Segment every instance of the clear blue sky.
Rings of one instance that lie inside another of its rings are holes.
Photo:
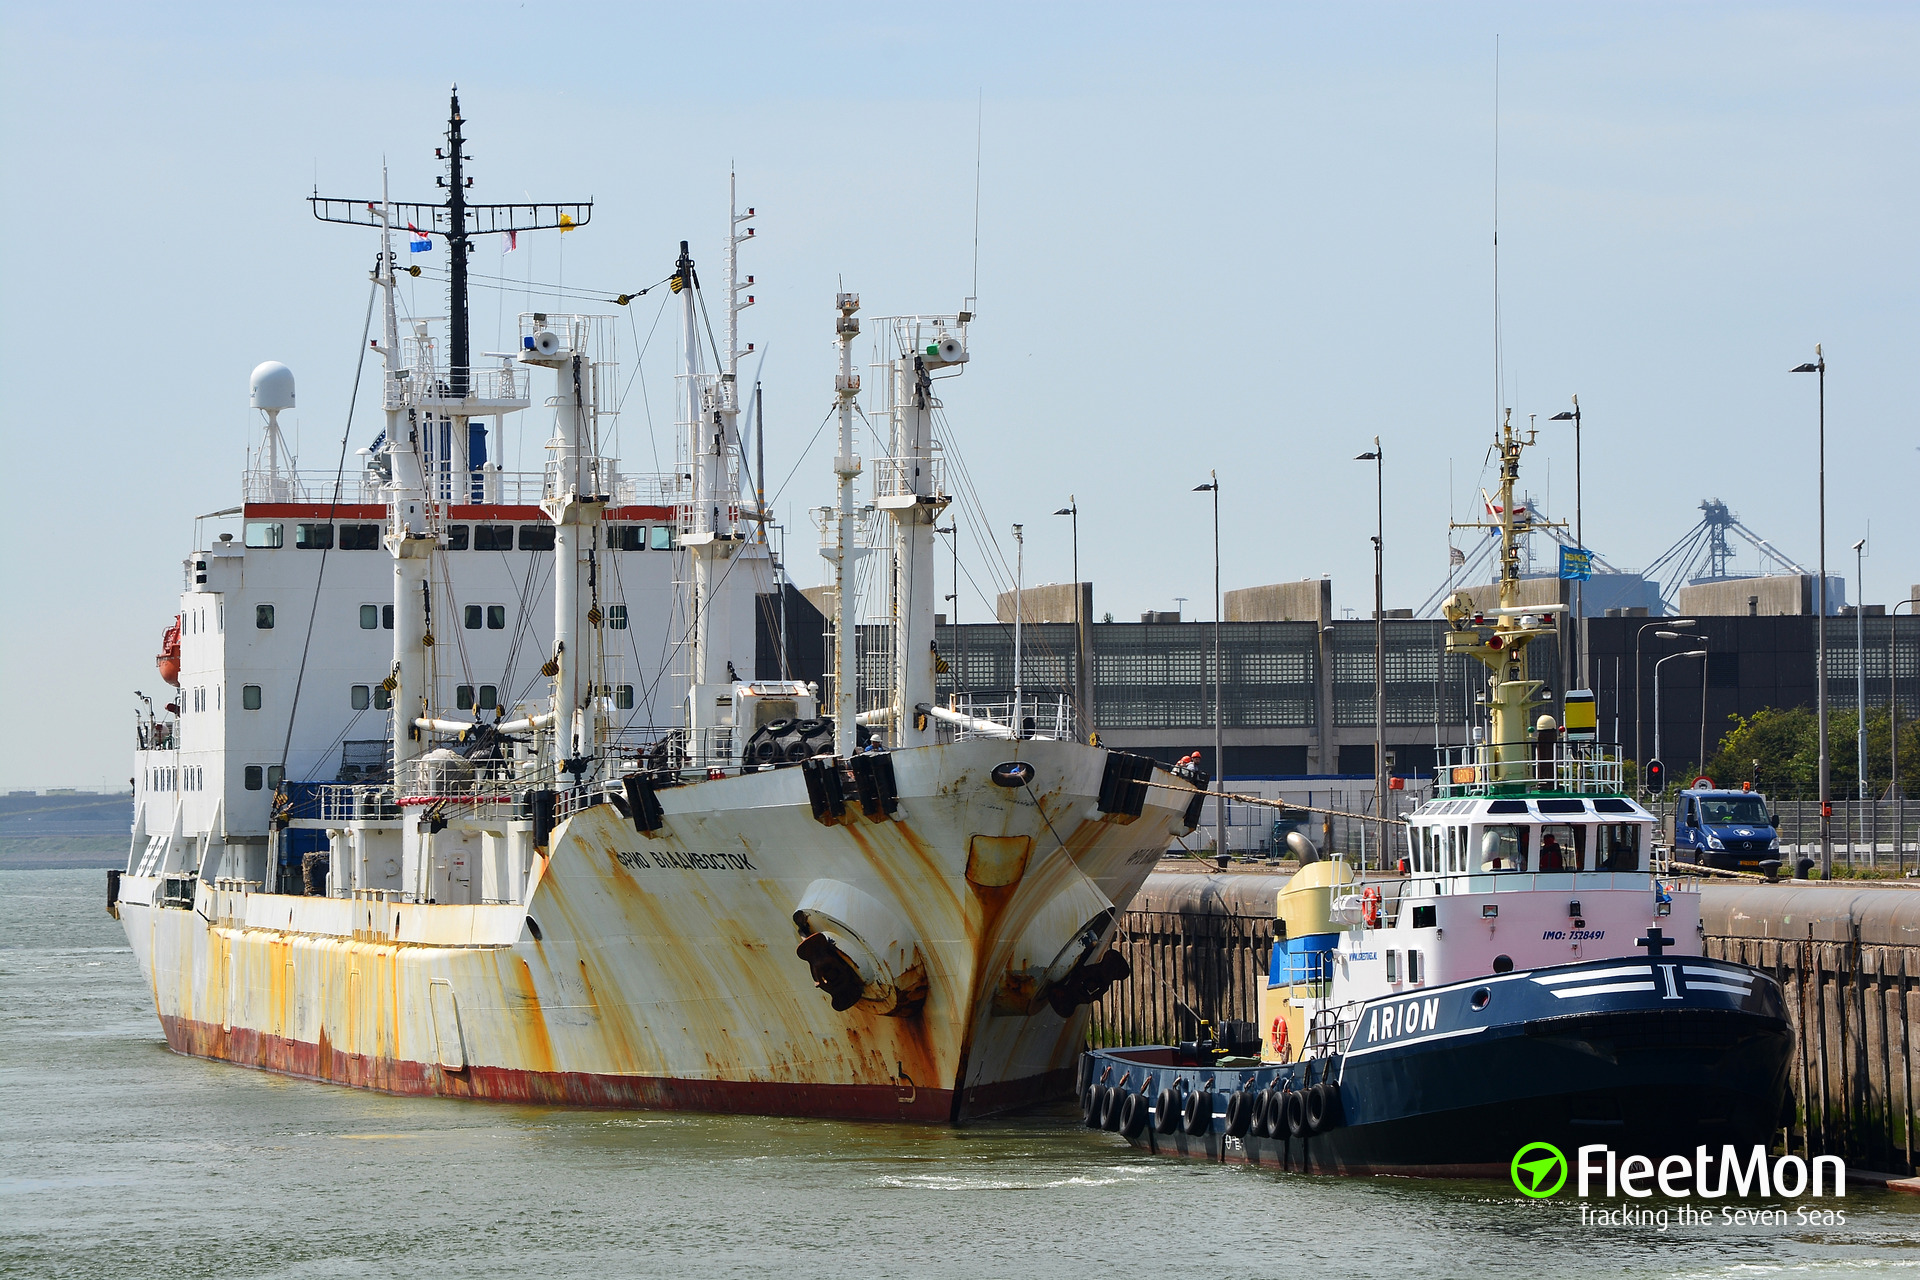
[[[1371,473],[1351,458],[1380,434],[1387,450],[1387,604],[1418,605],[1445,574],[1447,512],[1471,510],[1497,406],[1547,418],[1577,392],[1586,411],[1586,540],[1619,566],[1650,563],[1716,498],[1809,566],[1816,553],[1813,380],[1786,374],[1824,341],[1829,361],[1829,565],[1852,576],[1851,542],[1873,528],[1865,598],[1888,602],[1920,579],[1915,398],[1920,11],[1910,6],[467,5],[27,5],[0,5],[7,440],[12,475],[4,785],[96,785],[128,776],[130,691],[148,685],[197,514],[232,504],[255,419],[244,398],[252,365],[283,359],[301,380],[297,428],[306,466],[331,465],[345,422],[372,243],[310,219],[307,193],[374,194],[384,153],[399,196],[430,196],[448,83],[461,83],[478,200],[594,197],[594,225],[566,239],[533,237],[508,271],[617,290],[659,279],[685,237],[715,284],[729,162],[761,218],[746,268],[759,278],[742,335],[768,352],[769,471],[785,476],[831,401],[831,296],[842,277],[874,314],[958,309],[973,275],[975,113],[983,118],[975,360],[945,399],[996,533],[1024,521],[1031,582],[1068,577],[1067,523],[1048,514],[1079,495],[1082,569],[1101,609],[1124,619],[1189,596],[1188,615],[1211,616],[1206,470],[1222,471],[1227,587],[1332,574],[1337,606],[1370,609]],[[1501,39],[1500,214],[1506,379],[1494,381],[1492,241],[1495,35]],[[1573,442],[1560,428],[1530,460],[1529,486],[1571,513]],[[780,499],[798,525],[831,488],[819,450]],[[475,345],[491,346],[523,301],[479,293]],[[670,421],[665,338],[646,357],[655,421]],[[622,426],[630,460],[646,456],[638,391]],[[355,445],[379,425],[363,399]]]

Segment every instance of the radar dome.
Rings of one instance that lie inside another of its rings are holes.
[[[279,410],[292,408],[295,404],[295,386],[293,373],[286,365],[275,361],[268,361],[257,366],[251,374],[251,403],[254,408],[264,410]]]

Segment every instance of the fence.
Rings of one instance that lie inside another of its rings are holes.
[[[1830,828],[1834,865],[1904,874],[1920,867],[1920,800],[1909,805],[1903,796],[1890,800],[1834,799]],[[1804,854],[1818,858],[1820,841],[1820,813],[1818,800],[1769,800],[1769,808],[1780,820],[1779,834],[1784,855]],[[1648,807],[1671,833],[1675,801],[1652,802]]]

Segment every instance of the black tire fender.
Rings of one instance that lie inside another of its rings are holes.
[[[1331,1080],[1324,1080],[1308,1089],[1306,1096],[1306,1119],[1310,1131],[1317,1133],[1339,1126],[1340,1121],[1340,1103],[1339,1086]]]
[[[1099,1128],[1101,1109],[1106,1091],[1103,1085],[1093,1084],[1088,1090],[1083,1099],[1082,1116],[1085,1128]]]
[[[1117,1131],[1120,1126],[1120,1114],[1125,1098],[1132,1096],[1130,1092],[1126,1092],[1119,1088],[1107,1088],[1104,1092],[1099,1111],[1099,1127],[1108,1131]]]
[[[1191,1136],[1204,1136],[1212,1131],[1214,1094],[1211,1089],[1199,1089],[1190,1093],[1182,1115],[1185,1132]]]
[[[1287,1132],[1294,1137],[1304,1136],[1308,1132],[1305,1096],[1301,1091],[1290,1089],[1283,1096]]]
[[[1179,1128],[1181,1121],[1181,1113],[1179,1096],[1176,1090],[1170,1087],[1161,1090],[1157,1097],[1155,1105],[1154,1127],[1158,1133],[1171,1135]]]
[[[1228,1136],[1235,1138],[1243,1137],[1251,1127],[1255,1110],[1254,1094],[1242,1089],[1231,1094],[1226,1105],[1225,1131]]]
[[[1138,1137],[1145,1128],[1149,1119],[1149,1105],[1147,1097],[1143,1093],[1130,1092],[1125,1095],[1120,1111],[1118,1131],[1125,1137],[1131,1139]]]

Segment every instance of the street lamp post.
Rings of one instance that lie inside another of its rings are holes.
[[[1383,569],[1383,452],[1379,439],[1376,435],[1373,450],[1356,456],[1355,460],[1376,462],[1376,533],[1373,537],[1376,636],[1374,674],[1375,737],[1374,804],[1376,816],[1375,847],[1383,869],[1386,865],[1385,823],[1387,800],[1387,773],[1384,748],[1384,626]]]
[[[1214,640],[1214,736],[1216,856],[1228,855],[1227,835],[1221,692],[1221,632],[1222,600],[1220,583],[1219,490],[1217,471],[1210,471],[1210,481],[1194,487],[1195,492],[1212,493],[1213,509],[1214,592],[1215,603]]]
[[[1572,397],[1573,409],[1551,416],[1550,421],[1573,421],[1576,435],[1576,506],[1575,541],[1583,552],[1586,548],[1583,530],[1581,460],[1581,413],[1577,395]],[[1584,610],[1584,579],[1575,579],[1576,634],[1580,688],[1590,689],[1587,620]]]
[[[1697,625],[1697,619],[1664,619],[1644,624],[1637,629],[1635,640],[1635,692],[1636,696],[1635,733],[1635,759],[1636,771],[1644,778],[1645,758],[1642,753],[1643,705],[1641,695],[1641,643],[1646,631],[1653,628],[1671,628]],[[1656,634],[1661,638],[1681,638],[1677,631],[1661,631]]]
[[[1824,416],[1824,355],[1820,344],[1816,344],[1816,361],[1797,366],[1790,372],[1818,374],[1818,490],[1819,556],[1818,609],[1816,630],[1817,670],[1818,774],[1821,827],[1821,876],[1823,880],[1830,878],[1832,860],[1830,766],[1828,731],[1828,713],[1826,619],[1828,611],[1825,529]]]
[[[1856,625],[1856,749],[1859,798],[1864,801],[1869,799],[1868,780],[1866,705],[1865,698],[1864,605],[1863,562],[1866,539],[1862,538],[1851,547],[1856,553],[1855,603]]]
[[[1888,664],[1889,670],[1890,784],[1888,798],[1902,799],[1899,787],[1897,734],[1898,728],[1896,625],[1894,619],[1900,607],[1911,607],[1920,604],[1920,599],[1910,598],[1896,602],[1888,611],[1889,623]]]
[[[1706,650],[1694,650],[1671,654],[1656,661],[1654,678],[1655,694],[1655,759],[1660,758],[1661,754],[1660,683],[1660,666],[1677,658],[1706,658]]]
[[[1058,510],[1053,514],[1072,518],[1072,561],[1074,604],[1075,670],[1075,696],[1080,724],[1080,737],[1085,738],[1093,732],[1091,697],[1091,674],[1088,669],[1089,649],[1086,640],[1086,620],[1083,614],[1082,589],[1078,569],[1077,546],[1077,496],[1070,494],[1069,506]]]

